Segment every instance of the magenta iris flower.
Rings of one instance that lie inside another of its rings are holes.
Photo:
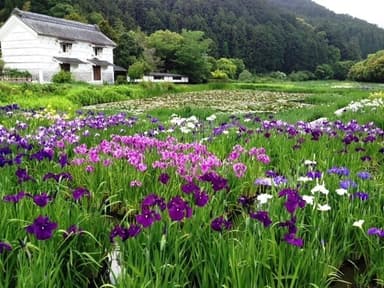
[[[177,197],[174,197],[169,201],[167,205],[168,209],[168,213],[172,221],[181,221],[185,218],[190,218],[192,215],[192,209],[189,205],[184,199],[179,196],[175,196]]]
[[[119,225],[116,225],[110,233],[109,239],[110,237],[110,242],[114,242],[114,240],[116,237],[120,237],[123,241],[128,240],[126,239],[135,237],[140,234],[140,233],[142,229],[140,225],[135,224],[131,224],[129,228],[126,228]]]
[[[58,224],[54,222],[50,221],[49,216],[45,217],[40,215],[34,220],[33,224],[30,225],[26,227],[26,231],[31,234],[34,234],[37,239],[40,240],[47,240],[51,238],[53,234],[54,230],[56,230],[58,226]]]
[[[1,254],[6,251],[10,251],[12,250],[12,246],[8,243],[0,241],[0,254]]]

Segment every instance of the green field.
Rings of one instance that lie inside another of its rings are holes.
[[[351,82],[314,81],[310,82],[215,83],[195,85],[150,84],[94,87],[82,84],[62,85],[15,85],[0,83],[0,212],[0,287],[280,287],[348,287],[347,281],[358,287],[384,287],[384,259],[382,255],[384,232],[384,169],[384,96],[382,85]]]

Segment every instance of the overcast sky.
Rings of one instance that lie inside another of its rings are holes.
[[[349,14],[350,15],[367,21],[371,23],[376,24],[384,29],[384,0],[312,0],[315,2],[337,13]]]

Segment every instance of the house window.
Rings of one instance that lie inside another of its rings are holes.
[[[61,71],[65,71],[70,72],[70,64],[66,63],[61,63],[63,64],[60,64]]]
[[[101,47],[93,47],[95,57],[96,56],[100,56],[102,54],[103,48]]]
[[[93,66],[93,80],[96,81],[100,81],[101,79],[101,67],[99,66]]]
[[[163,76],[154,75],[153,78],[154,76],[154,80],[163,80]]]
[[[61,44],[60,42],[61,50],[64,53],[69,53],[71,51],[72,47],[72,43],[70,43],[62,42]]]
[[[173,76],[173,80],[182,80],[182,77],[180,76]]]

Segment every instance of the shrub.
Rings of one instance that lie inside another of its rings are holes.
[[[69,83],[73,82],[73,78],[71,73],[67,71],[59,71],[59,72],[54,75],[53,74],[52,81],[54,83]]]
[[[274,78],[272,79],[284,80],[288,77],[287,76],[284,72],[278,71],[273,71],[275,72],[271,72],[269,75],[269,77]]]
[[[316,78],[314,74],[312,72],[308,71],[296,71],[298,72],[293,72],[288,76],[289,80],[294,81],[306,81],[313,80]]]
[[[88,87],[90,88],[80,88],[69,91],[69,92],[66,96],[69,100],[79,105],[84,106],[96,104],[98,104],[101,92],[98,90],[94,88]]]
[[[13,78],[27,78],[32,76],[30,72],[26,71],[22,71],[17,69],[12,69],[4,68],[3,71],[3,75]]]
[[[220,70],[214,70],[216,71],[211,72],[211,76],[213,79],[226,80],[229,78],[227,74],[224,71]]]
[[[253,76],[252,73],[247,70],[243,70],[240,74],[238,78],[239,81],[244,82],[251,82],[253,80]]]
[[[115,81],[115,84],[119,85],[123,85],[128,83],[126,76],[122,75],[118,75]]]

